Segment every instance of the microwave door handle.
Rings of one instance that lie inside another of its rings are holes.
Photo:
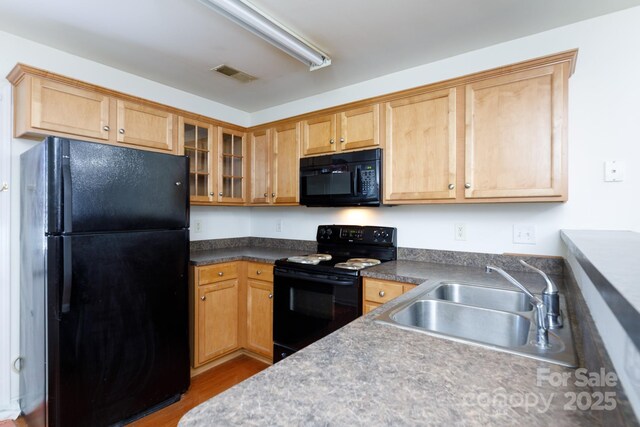
[[[362,190],[358,187],[360,187],[360,169],[358,166],[355,171],[354,171],[352,183],[352,194],[357,196],[360,192]]]

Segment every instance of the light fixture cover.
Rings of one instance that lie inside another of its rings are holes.
[[[324,53],[289,30],[248,3],[241,0],[198,0],[202,3],[251,32],[309,66],[313,70],[327,66],[331,64],[331,59]]]

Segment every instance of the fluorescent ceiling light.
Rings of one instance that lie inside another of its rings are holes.
[[[327,66],[331,64],[331,60],[327,55],[287,29],[276,21],[242,0],[198,0],[202,3],[280,49],[309,66],[313,70]]]

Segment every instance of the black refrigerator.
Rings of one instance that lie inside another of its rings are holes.
[[[62,426],[102,426],[125,423],[178,400],[188,387],[190,379],[188,336],[187,272],[189,248],[189,182],[187,158],[108,145],[50,137],[21,155],[21,349],[20,404],[27,421],[33,425]]]

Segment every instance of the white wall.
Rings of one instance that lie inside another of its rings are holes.
[[[472,52],[258,112],[253,114],[251,123],[256,124],[355,100],[429,83],[536,57],[579,47],[576,71],[570,80],[569,103],[569,199],[568,203],[428,206],[381,208],[368,208],[354,217],[346,210],[302,208],[287,210],[253,209],[251,231],[254,236],[312,239],[316,225],[323,223],[348,222],[392,225],[399,228],[399,242],[400,246],[495,253],[509,252],[554,255],[562,255],[559,228],[626,229],[640,231],[640,144],[637,127],[640,122],[640,54],[640,7],[631,9]],[[603,163],[606,159],[626,161],[626,179],[619,183],[603,183]],[[534,245],[512,244],[512,225],[521,223],[536,226],[538,244]],[[454,224],[462,222],[467,225],[467,241],[454,241]],[[275,220],[285,218],[283,233],[275,233]],[[296,223],[288,228],[286,223]]]

